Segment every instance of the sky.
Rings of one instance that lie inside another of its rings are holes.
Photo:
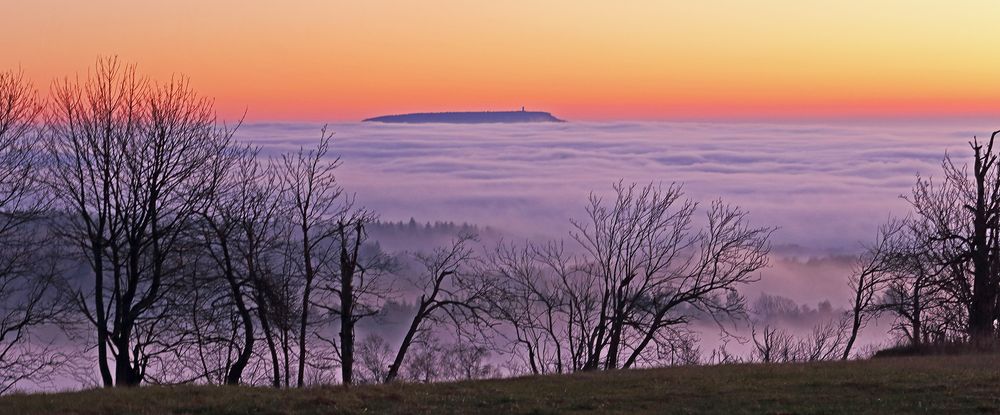
[[[187,75],[202,94],[215,98],[220,116],[232,118],[246,112],[248,120],[350,121],[376,115],[420,111],[532,109],[548,111],[568,120],[676,120],[982,117],[1000,115],[1000,36],[994,19],[1000,14],[1000,1],[818,1],[796,0],[750,1],[458,1],[201,1],[35,0],[6,2],[0,34],[0,69],[21,68],[43,92],[56,77],[84,75],[98,56],[117,55],[156,79]]]

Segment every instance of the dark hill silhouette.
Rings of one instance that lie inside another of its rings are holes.
[[[535,111],[525,111],[522,107],[522,111],[494,111],[460,112],[415,113],[380,116],[361,120],[365,122],[402,123],[447,123],[466,124],[489,123],[519,123],[542,122],[565,122],[547,112]]]

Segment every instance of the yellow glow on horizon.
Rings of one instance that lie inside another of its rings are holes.
[[[249,119],[354,120],[374,115],[412,111],[533,108],[547,110],[567,119],[637,119],[956,115],[1000,115],[1000,31],[993,20],[1000,15],[1000,3],[988,1],[884,1],[818,2],[797,0],[672,2],[524,1],[492,2],[448,0],[424,2],[362,1],[178,1],[162,2],[41,0],[6,4],[7,23],[0,28],[0,69],[20,66],[43,91],[54,78],[84,74],[97,56],[114,54],[139,64],[141,71],[161,79],[176,73],[188,75],[203,94],[214,97],[224,117],[248,111]]]

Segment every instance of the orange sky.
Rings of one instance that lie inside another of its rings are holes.
[[[527,108],[551,111],[564,119],[698,119],[920,116],[1000,116],[1000,1],[872,1],[838,2],[798,0],[752,1],[437,1],[64,1],[36,0],[5,3],[0,35],[0,69],[21,67],[44,91],[54,77],[85,73],[98,55],[118,55],[157,79],[176,73],[186,74],[203,94],[215,97],[222,116],[231,117],[247,109],[250,120],[353,120],[391,112]]]

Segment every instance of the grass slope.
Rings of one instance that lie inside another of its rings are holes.
[[[0,398],[0,414],[209,414],[496,413],[546,414],[553,413],[764,413],[797,414],[820,413],[1000,413],[1000,354],[983,355],[884,358],[868,361],[771,365],[736,365],[670,368],[424,385],[407,384],[350,388],[332,387],[282,391],[264,388],[191,386],[177,387],[147,387],[130,390],[90,390],[72,393],[16,395]]]

